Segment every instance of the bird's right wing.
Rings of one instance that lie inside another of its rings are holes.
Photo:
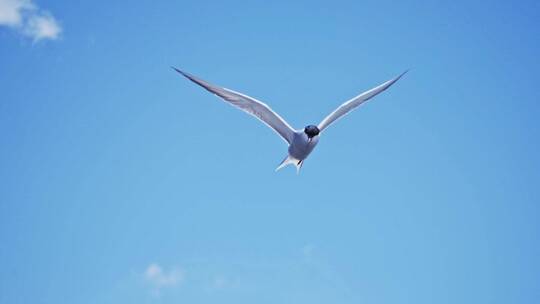
[[[234,106],[251,115],[254,116],[277,132],[289,145],[292,141],[294,133],[294,129],[282,118],[267,105],[264,103],[246,95],[224,88],[213,85],[207,82],[173,67],[173,69],[195,83],[212,93],[223,99]]]
[[[394,78],[385,82],[384,83],[361,94],[353,98],[346,102],[341,105],[324,119],[318,126],[318,127],[321,132],[334,122],[347,114],[362,104],[378,94],[382,92],[388,88],[401,78],[407,71]]]

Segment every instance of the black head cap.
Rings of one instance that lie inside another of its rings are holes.
[[[318,135],[320,132],[320,131],[317,126],[313,125],[309,125],[305,127],[304,132],[309,136],[307,137],[311,138]]]

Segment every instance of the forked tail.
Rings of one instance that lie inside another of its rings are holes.
[[[277,171],[290,164],[295,165],[295,166],[297,170],[297,174],[298,174],[302,166],[303,162],[303,160],[299,160],[289,155],[288,154],[285,158],[276,169],[275,171]]]

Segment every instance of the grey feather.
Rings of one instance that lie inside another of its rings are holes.
[[[321,132],[334,122],[343,117],[362,104],[385,90],[395,83],[398,80],[406,73],[409,71],[407,70],[398,76],[390,80],[351,99],[347,101],[341,105],[324,119],[318,126]]]
[[[192,81],[236,107],[245,112],[257,118],[278,133],[289,145],[293,139],[294,129],[282,118],[267,105],[261,101],[238,92],[211,84],[203,80],[182,71],[176,68],[171,67],[176,71]]]

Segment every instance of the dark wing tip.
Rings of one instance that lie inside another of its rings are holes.
[[[171,66],[172,69],[186,77],[191,78],[188,76],[190,75],[173,66]]]
[[[392,79],[388,82],[389,84],[389,86],[395,83],[396,82],[403,76],[407,73],[408,73],[410,69],[407,69],[399,75],[393,79]]]
[[[397,79],[401,78],[403,76],[409,72],[410,70],[410,68],[407,69],[398,76]]]
[[[171,66],[171,68],[185,77],[194,82],[200,85],[202,85],[204,86],[201,81],[194,76],[179,69],[173,66]]]

